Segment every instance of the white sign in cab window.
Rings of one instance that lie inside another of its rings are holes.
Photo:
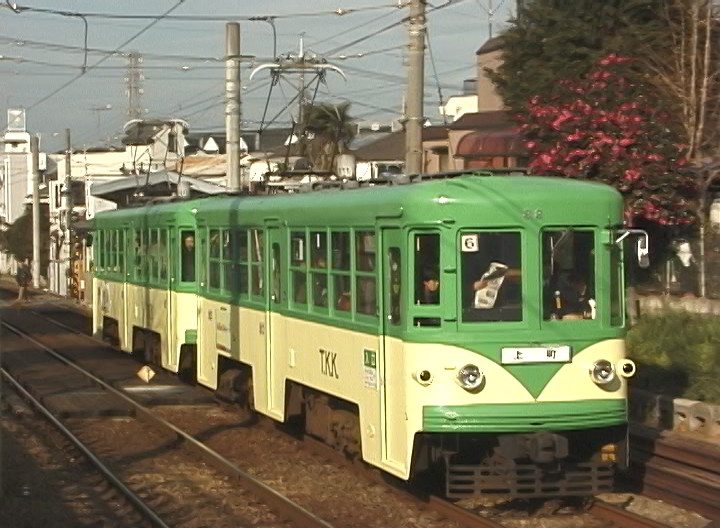
[[[545,363],[570,362],[570,346],[549,346],[547,347],[506,347],[502,349],[501,362],[504,364],[536,363]]]
[[[462,252],[477,252],[479,247],[478,240],[478,234],[470,234],[466,235],[461,235],[461,248]]]

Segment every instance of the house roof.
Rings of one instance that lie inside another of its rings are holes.
[[[173,191],[173,187],[177,186],[179,181],[189,184],[191,193],[195,195],[207,195],[220,194],[226,192],[225,188],[188,176],[180,176],[177,172],[164,170],[147,174],[133,175],[107,182],[92,184],[90,190],[91,195],[119,203],[124,202],[128,195],[137,191],[142,191],[145,195],[169,196]]]
[[[488,40],[476,51],[476,55],[486,54],[497,50],[502,49],[504,43],[502,35]]]
[[[353,153],[358,161],[397,161],[405,159],[406,141],[405,130],[395,132],[357,149]],[[422,141],[439,140],[444,139],[448,137],[448,127],[442,126],[431,126],[422,128]]]
[[[516,126],[509,111],[502,110],[496,111],[465,113],[461,118],[449,125],[449,129],[477,129],[500,128],[511,128]]]
[[[181,120],[175,119],[164,119],[141,120],[140,119],[130,121],[125,125],[124,130],[126,135],[122,138],[123,145],[148,145],[153,143],[155,135],[164,128],[170,125],[181,124],[187,131],[187,123]]]
[[[459,142],[456,148],[455,155],[461,157],[475,158],[480,157],[480,158],[496,156],[522,156],[527,154],[527,150],[524,144],[522,137],[515,130],[509,129],[504,130],[479,130],[466,134]]]

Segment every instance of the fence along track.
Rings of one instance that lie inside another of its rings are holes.
[[[314,515],[306,509],[280,494],[262,482],[242,470],[213,450],[167,421],[154,415],[150,410],[81,367],[72,362],[22,330],[13,325],[3,321],[2,325],[12,332],[29,341],[66,365],[78,371],[111,394],[119,398],[132,408],[137,418],[175,436],[213,468],[226,475],[240,481],[241,485],[251,492],[280,516],[290,522],[299,526],[311,528],[333,528],[333,526]],[[52,414],[48,409],[43,414],[63,428],[68,434],[72,435]],[[73,443],[80,447],[81,443],[73,434]],[[3,368],[3,377],[10,376]],[[82,446],[81,450],[85,453],[87,449]],[[16,381],[17,386],[27,393]],[[87,336],[74,330],[76,334]],[[168,526],[162,523],[157,526]],[[163,522],[158,516],[157,521]],[[106,467],[105,471],[110,472]],[[36,403],[42,407],[41,403]]]

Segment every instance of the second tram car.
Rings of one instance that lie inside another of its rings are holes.
[[[440,476],[449,498],[495,492],[519,496],[584,495],[612,489],[614,471],[625,466],[627,457],[627,380],[635,371],[624,350],[623,207],[622,197],[609,186],[563,179],[469,173],[412,183],[268,196],[228,196],[143,206],[98,214],[95,219],[94,328],[126,350],[172,370],[278,421],[299,421],[308,433],[397,477]]]

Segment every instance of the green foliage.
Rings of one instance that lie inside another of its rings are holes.
[[[23,215],[10,225],[5,233],[5,248],[7,252],[14,256],[17,261],[32,260],[33,250],[32,206],[28,205]],[[41,274],[47,277],[47,269],[49,258],[50,239],[49,232],[50,227],[48,205],[42,204],[40,213],[40,236]]]
[[[355,135],[354,119],[350,115],[350,103],[342,103],[338,105],[327,103],[319,103],[308,108],[305,129],[316,136],[310,153],[313,166],[319,169],[332,169],[333,164],[336,154],[344,152]]]
[[[628,355],[638,364],[638,373],[632,383],[635,387],[675,397],[682,397],[720,404],[720,325],[717,317],[694,314],[678,311],[669,311],[661,314],[644,316],[628,333]]]
[[[507,106],[515,111],[521,111],[532,96],[549,94],[559,79],[575,79],[587,74],[598,60],[610,54],[636,55],[643,50],[652,50],[655,54],[670,44],[669,31],[661,10],[667,0],[564,0],[534,0],[527,3],[520,17],[512,21],[510,27],[503,35],[503,63],[495,73],[488,72]]]

